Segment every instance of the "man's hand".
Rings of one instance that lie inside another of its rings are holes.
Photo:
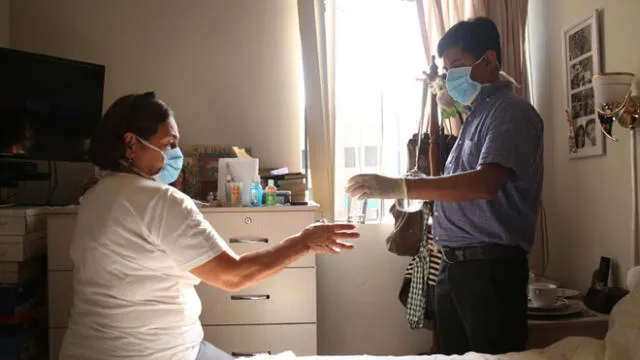
[[[407,192],[405,180],[401,178],[397,178],[385,177],[380,175],[370,174],[360,174],[349,179],[346,192],[351,196],[361,199],[375,198],[382,199],[403,199],[407,197]]]

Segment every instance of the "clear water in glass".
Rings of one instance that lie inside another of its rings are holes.
[[[421,211],[423,204],[424,200],[414,199],[400,199],[396,201],[396,206],[398,210],[406,212],[412,212]],[[428,177],[425,174],[416,169],[413,169],[405,174],[404,179],[423,179]]]
[[[347,222],[351,223],[360,224],[364,224],[366,220],[367,210],[367,199],[361,200],[355,197],[349,197],[348,207]]]

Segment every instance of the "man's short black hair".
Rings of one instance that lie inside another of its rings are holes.
[[[490,19],[486,17],[478,17],[465,21],[461,21],[450,28],[444,35],[439,42],[437,48],[438,56],[442,57],[445,51],[453,47],[459,47],[462,52],[470,54],[477,60],[483,56],[487,51],[492,50],[496,52],[496,57],[498,64],[502,64],[501,54],[500,35],[496,24]]]

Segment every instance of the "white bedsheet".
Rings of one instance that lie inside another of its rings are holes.
[[[604,341],[588,338],[573,337],[565,339],[545,349],[499,355],[489,355],[474,353],[470,353],[460,356],[430,355],[428,356],[379,356],[359,355],[337,356],[312,356],[296,357],[294,353],[288,352],[274,355],[253,357],[254,360],[261,358],[265,360],[604,360]]]
[[[608,332],[604,340],[581,337],[570,337],[556,343],[544,349],[499,355],[488,355],[473,353],[469,353],[462,356],[447,356],[441,355],[419,356],[375,356],[361,355],[339,356],[318,356],[296,357],[294,353],[289,352],[273,355],[256,356],[251,360],[404,360],[640,360],[640,284],[628,295],[621,300],[614,308],[611,314]]]

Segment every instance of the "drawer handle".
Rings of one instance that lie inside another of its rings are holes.
[[[234,357],[251,357],[261,355],[271,355],[271,351],[266,351],[264,352],[255,352],[251,353],[237,352],[233,352],[230,354]]]
[[[270,299],[270,295],[232,295],[230,300],[268,300]]]
[[[264,244],[268,243],[268,238],[264,238],[254,237],[256,238],[248,237],[239,238],[237,237],[233,237],[228,241],[231,243],[252,244],[259,244],[263,243]]]

